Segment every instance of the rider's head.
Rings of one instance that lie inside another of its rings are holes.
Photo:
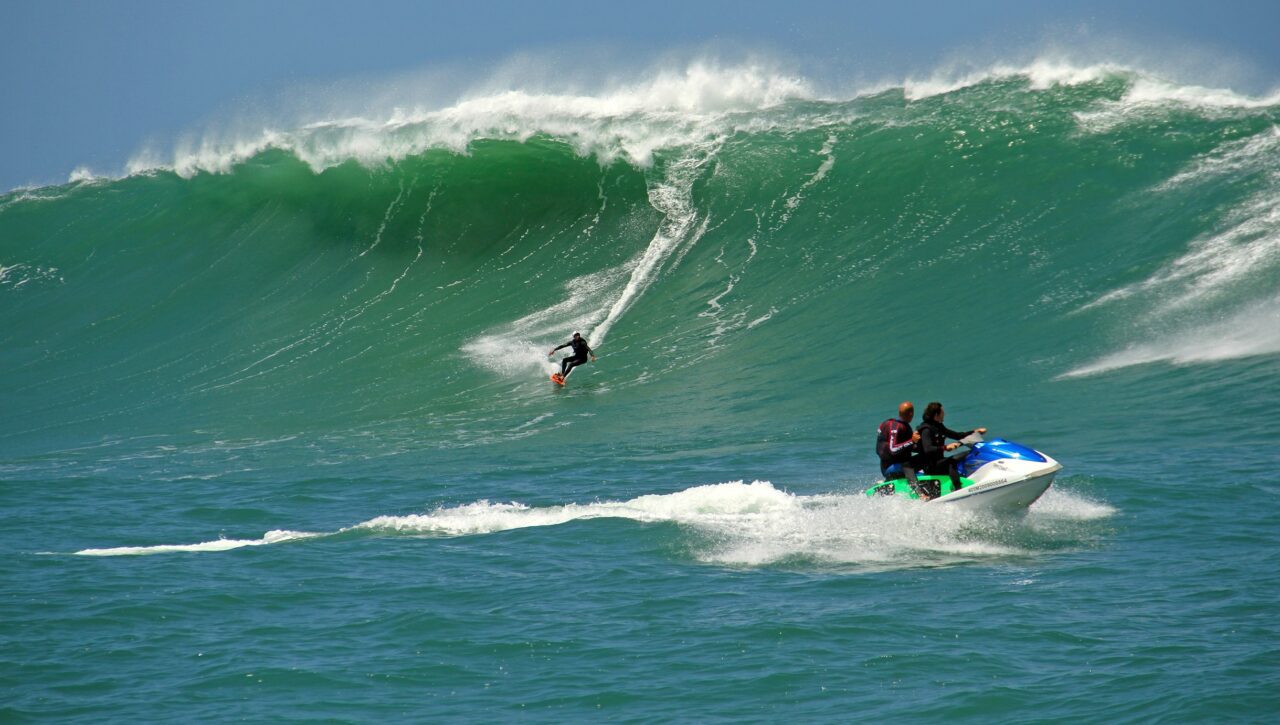
[[[904,401],[899,405],[898,410],[899,416],[903,421],[910,422],[914,416],[914,405],[909,401]]]
[[[929,403],[926,407],[923,416],[923,420],[935,420],[939,422],[943,421],[945,412],[940,402],[935,401]]]
[[[579,339],[581,336],[579,332],[574,332],[572,336],[575,339]]]

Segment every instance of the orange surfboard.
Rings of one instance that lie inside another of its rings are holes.
[[[565,381],[563,376],[558,373],[553,373],[549,376],[551,380],[561,386],[565,386]]]

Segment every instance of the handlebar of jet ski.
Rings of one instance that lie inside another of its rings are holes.
[[[947,457],[959,459],[967,455],[975,444],[984,441],[982,434],[974,432],[959,441],[960,445],[953,449]]]

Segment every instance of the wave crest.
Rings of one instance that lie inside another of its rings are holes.
[[[647,79],[595,93],[547,92],[517,88],[472,93],[443,108],[395,108],[385,118],[352,117],[314,121],[290,130],[267,128],[249,136],[225,138],[214,135],[181,142],[169,157],[151,150],[138,154],[126,166],[130,174],[169,169],[186,178],[199,172],[223,173],[270,148],[289,151],[318,171],[351,160],[373,167],[438,148],[464,154],[472,142],[482,139],[523,141],[540,134],[567,142],[582,156],[595,155],[605,164],[620,158],[643,168],[652,164],[655,150],[687,145],[735,129],[769,127],[778,121],[751,115],[793,101],[817,97],[809,81],[756,64],[729,67],[697,62],[679,71],[664,70]]]
[[[1110,62],[1082,63],[1044,56],[1024,64],[1000,63],[976,70],[943,69],[922,77],[910,76],[899,82],[866,85],[839,92],[824,92],[818,82],[765,63],[726,64],[700,60],[678,68],[653,69],[635,81],[606,83],[597,91],[533,88],[514,82],[489,81],[447,102],[434,105],[394,106],[383,114],[334,115],[289,125],[261,124],[250,132],[228,133],[209,132],[181,140],[169,152],[149,148],[133,156],[125,167],[128,175],[164,170],[188,177],[200,172],[223,173],[269,149],[287,150],[318,171],[352,160],[373,168],[436,148],[465,154],[471,143],[483,139],[524,141],[541,134],[566,142],[583,156],[595,155],[605,164],[620,159],[643,168],[652,164],[656,151],[682,147],[725,133],[762,131],[783,127],[805,130],[832,122],[831,111],[797,115],[779,110],[798,101],[841,104],[899,89],[907,102],[917,102],[989,83],[1024,78],[1029,92],[1093,83],[1115,77],[1127,85],[1121,99],[1099,98],[1097,106],[1077,113],[1081,125],[1102,131],[1126,120],[1136,111],[1171,104],[1209,110],[1266,108],[1280,104],[1280,92],[1256,98],[1225,89],[1179,84],[1138,68]]]

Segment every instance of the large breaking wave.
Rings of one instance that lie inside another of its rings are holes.
[[[79,170],[65,186],[14,191],[0,198],[0,311],[4,324],[4,437],[17,440],[96,432],[257,427],[267,433],[428,420],[430,445],[463,446],[527,435],[521,422],[543,404],[546,348],[583,329],[610,362],[593,395],[613,396],[646,417],[644,385],[677,383],[690,393],[672,405],[727,415],[744,400],[778,395],[819,412],[833,406],[830,383],[812,385],[818,368],[831,380],[860,380],[855,402],[895,375],[962,369],[965,380],[1081,378],[1139,365],[1212,363],[1279,353],[1275,279],[1280,278],[1280,98],[1175,84],[1124,66],[1045,62],[909,81],[836,97],[801,77],[758,66],[696,64],[589,93],[512,88],[473,93],[439,108],[400,108],[384,117],[324,118],[292,127],[217,136],[137,155],[118,178]],[[939,309],[959,315],[966,332],[940,325]],[[765,395],[781,358],[789,375]],[[902,357],[893,376],[884,369],[885,355]]]

